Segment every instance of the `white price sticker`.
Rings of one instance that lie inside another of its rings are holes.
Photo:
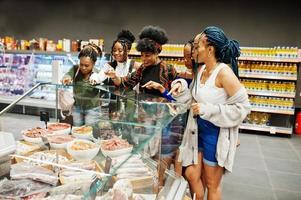
[[[276,134],[276,128],[274,127],[270,127],[270,133],[272,134]]]

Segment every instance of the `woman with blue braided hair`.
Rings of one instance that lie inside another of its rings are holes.
[[[223,31],[217,27],[211,26],[206,28],[203,32],[197,35],[194,40],[193,58],[195,62],[194,71],[194,79],[188,88],[186,81],[178,79],[172,83],[172,88],[170,92],[177,101],[188,103],[191,105],[187,124],[180,149],[179,159],[186,168],[185,176],[188,180],[191,192],[196,194],[197,199],[203,199],[205,189],[208,189],[208,199],[212,200],[221,199],[221,186],[222,176],[225,170],[231,172],[232,170],[238,137],[238,127],[250,111],[250,106],[247,93],[245,89],[239,81],[237,77],[238,75],[237,58],[240,54],[239,45],[237,41],[228,39]],[[204,182],[200,181],[203,177]]]

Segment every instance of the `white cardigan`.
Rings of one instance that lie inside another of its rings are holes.
[[[223,167],[230,172],[232,172],[236,147],[238,136],[238,132],[239,126],[248,114],[250,113],[251,107],[249,102],[247,93],[244,87],[241,87],[232,97],[228,98],[225,104],[221,104],[201,103],[201,110],[200,117],[204,119],[209,121],[220,128],[219,136],[218,139],[216,156],[219,166]],[[189,112],[188,120],[186,128],[184,134],[181,146],[180,147],[179,162],[182,162],[182,166],[187,166],[193,164],[197,164],[198,160],[197,158],[198,150],[198,141],[197,130],[198,132],[197,121],[193,117],[192,112]],[[172,84],[172,85],[180,81],[183,87],[183,92],[174,98],[178,101],[184,103],[191,104],[193,98],[192,97],[191,92],[187,85],[187,82],[183,79],[176,79]],[[190,87],[193,87],[193,82]]]

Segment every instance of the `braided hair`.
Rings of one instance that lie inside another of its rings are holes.
[[[88,44],[83,46],[83,48],[92,48],[95,52],[96,50],[97,56],[101,57],[102,56],[102,52],[101,48],[97,45],[93,43],[88,43]]]
[[[122,31],[118,33],[117,38],[113,43],[111,49],[111,53],[113,56],[113,51],[114,47],[117,42],[121,44],[124,52],[124,60],[126,60],[127,59],[128,51],[130,51],[132,46],[132,44],[135,40],[135,38],[133,34],[128,30],[122,30]]]
[[[80,52],[78,56],[79,60],[81,57],[88,57],[95,63],[97,61],[97,57],[98,55],[96,51],[92,48],[88,47],[84,47],[86,48],[83,48]]]
[[[161,28],[157,26],[153,26],[149,25],[151,26],[146,26],[144,27],[139,35],[139,40],[136,48],[137,50],[138,51],[143,52],[160,53],[162,50],[162,45],[166,44],[168,41],[167,35],[164,29]]]
[[[236,40],[232,40],[227,38],[223,30],[217,27],[213,26],[210,26],[206,28],[203,32],[206,36],[208,44],[214,47],[215,49],[215,56],[217,60],[217,61],[222,62],[228,64],[230,64],[233,71],[236,76],[238,77],[238,68],[237,59],[240,55],[240,51],[239,44]]]

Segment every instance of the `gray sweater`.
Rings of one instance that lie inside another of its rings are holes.
[[[241,87],[234,95],[228,98],[225,104],[210,104],[212,103],[201,104],[201,110],[200,117],[204,119],[209,121],[220,128],[219,136],[218,139],[216,156],[219,166],[224,167],[227,171],[232,172],[236,147],[238,136],[238,132],[239,126],[248,114],[250,113],[251,107],[249,102],[247,93],[244,87]],[[185,166],[198,163],[197,157],[198,151],[198,140],[197,131],[198,131],[196,119],[193,118],[192,112],[190,112],[188,117],[188,121],[180,148],[179,161]],[[190,104],[193,100],[190,89],[188,89],[186,81],[181,79],[178,79],[173,82],[172,86],[175,82],[181,81],[183,88],[183,92],[174,98],[178,101],[184,103]],[[191,86],[193,88],[193,82]]]

